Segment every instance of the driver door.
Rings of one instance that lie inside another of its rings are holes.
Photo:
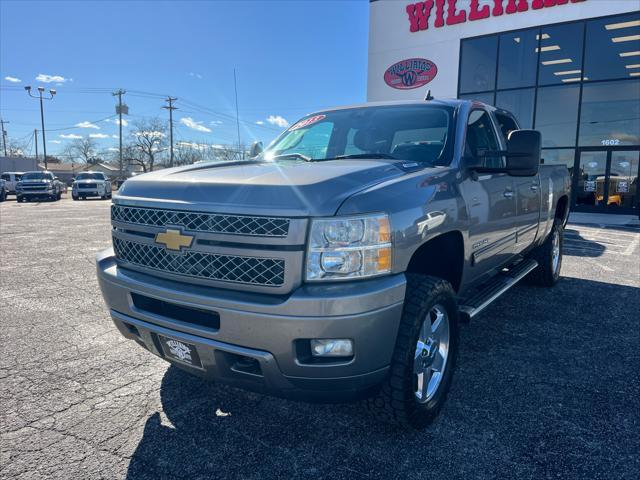
[[[516,199],[512,177],[505,173],[476,173],[468,169],[468,176],[461,184],[461,192],[467,206],[469,217],[469,237],[471,244],[471,259],[473,280],[478,280],[506,264],[512,257],[515,244],[515,230],[514,223],[516,212]],[[465,140],[465,160],[470,164],[480,164],[488,168],[497,168],[506,167],[506,158],[502,155],[487,155],[487,152],[500,150],[496,128],[487,110],[473,109],[469,115]]]

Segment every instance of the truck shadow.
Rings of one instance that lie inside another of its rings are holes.
[[[196,478],[234,479],[307,478],[357,479],[362,478],[416,478],[428,471],[428,478],[473,478],[481,471],[484,478],[514,478],[514,464],[523,477],[567,477],[583,478],[593,471],[615,471],[623,477],[621,457],[632,454],[635,433],[616,422],[603,421],[599,412],[607,404],[619,419],[636,416],[628,374],[633,371],[638,338],[620,332],[633,332],[637,327],[637,312],[640,308],[640,288],[566,277],[552,290],[519,285],[461,330],[460,357],[449,399],[433,425],[419,433],[379,423],[358,404],[321,405],[292,402],[206,382],[171,365],[165,372],[160,391],[162,408],[146,420],[143,435],[130,460],[127,479]],[[602,457],[599,442],[583,442],[584,432],[598,431],[599,438],[619,438],[622,450],[614,458]],[[594,358],[603,358],[615,351],[615,361],[594,362]],[[602,388],[593,388],[594,377],[604,381]],[[562,455],[563,463],[548,460]]]
[[[593,240],[587,240],[581,235],[579,230],[568,228],[566,228],[564,232],[564,253],[569,256],[582,257],[599,257],[604,254],[606,250],[606,246]]]

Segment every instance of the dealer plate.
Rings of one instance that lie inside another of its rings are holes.
[[[202,368],[202,363],[195,346],[189,343],[188,343],[161,335],[158,335],[165,357],[187,365],[199,368]]]

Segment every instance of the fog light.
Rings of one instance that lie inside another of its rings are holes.
[[[352,340],[346,339],[314,339],[310,341],[312,357],[346,357],[353,356],[353,344]]]

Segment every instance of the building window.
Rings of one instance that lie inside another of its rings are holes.
[[[531,88],[527,89],[503,91],[497,91],[495,105],[512,113],[516,118],[522,128],[528,129],[532,128],[533,124],[534,103],[535,89]]]
[[[579,146],[601,146],[634,145],[640,144],[640,80],[630,80],[626,81],[604,82],[584,85],[583,90],[579,137]]]
[[[580,85],[564,85],[560,86],[545,87],[538,89],[536,109],[535,128],[542,132],[543,147],[569,147],[575,145],[578,119],[578,105],[580,89]]]
[[[579,82],[582,75],[582,58],[584,23],[573,23],[564,25],[543,27],[540,32],[540,58],[538,84],[544,85]]]
[[[538,34],[539,30],[537,29],[524,30],[513,33],[508,33],[500,35],[498,70],[497,88],[502,89],[526,87],[534,86],[536,81],[536,66],[538,55]]]
[[[587,22],[585,54],[585,66],[584,71],[585,81],[604,80],[620,78],[632,78],[640,75],[640,24],[640,13],[594,20]]]
[[[460,89],[460,93],[468,93],[494,90],[495,86],[495,78],[498,40],[497,36],[491,36],[481,38],[463,41],[461,48]]]
[[[489,105],[494,105],[494,95],[493,91],[488,93],[482,93],[474,94],[460,95],[458,98],[468,100],[474,100],[482,102]]]

